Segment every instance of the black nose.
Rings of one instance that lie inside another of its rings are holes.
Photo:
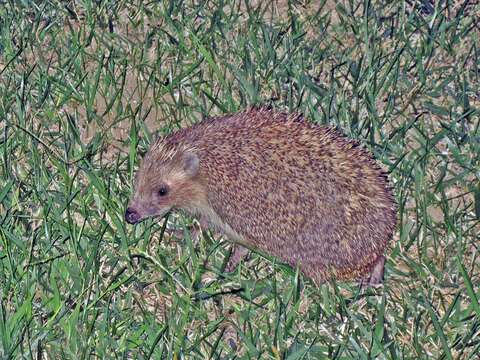
[[[139,222],[140,218],[140,216],[138,212],[131,208],[129,206],[126,210],[125,216],[125,220],[130,224],[135,224]]]

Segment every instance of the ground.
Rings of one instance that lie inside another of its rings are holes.
[[[480,5],[475,1],[338,1],[246,1],[168,2],[70,0],[63,2],[1,2],[0,15],[0,281],[2,296],[0,316],[0,358],[71,359],[97,358],[174,359],[320,359],[416,358],[475,359],[480,350],[480,265],[478,248],[480,228],[480,49]],[[398,226],[388,250],[384,286],[362,290],[358,285],[332,282],[317,287],[288,267],[254,253],[233,274],[223,274],[229,242],[207,231],[195,242],[196,221],[175,213],[165,221],[149,221],[133,228],[122,220],[138,162],[157,132],[165,134],[209,116],[237,111],[255,104],[268,104],[280,110],[301,112],[311,121],[337,127],[372,151],[389,175],[398,205]]]

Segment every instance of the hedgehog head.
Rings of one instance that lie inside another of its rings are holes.
[[[172,210],[177,209],[184,209],[188,210],[203,200],[201,183],[197,180],[200,164],[199,158],[193,149],[184,146],[168,144],[163,139],[159,139],[150,149],[145,156],[136,175],[134,195],[129,202],[125,215],[125,220],[132,225],[150,217],[162,217]]]

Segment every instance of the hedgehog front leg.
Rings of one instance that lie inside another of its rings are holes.
[[[248,253],[248,249],[242,246],[234,244],[227,263],[225,269],[226,272],[233,272],[240,262],[246,257]],[[214,225],[213,228],[207,217],[203,216],[200,216],[199,220],[200,228],[205,229],[209,228],[213,231],[217,230]],[[228,234],[224,234],[227,238],[228,238]]]
[[[246,247],[239,245],[233,245],[233,248],[226,266],[225,269],[226,272],[233,272],[241,261],[246,257],[248,253],[248,249]]]

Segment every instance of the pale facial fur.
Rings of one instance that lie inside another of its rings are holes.
[[[156,158],[153,154],[147,153],[136,176],[134,197],[130,200],[126,213],[126,219],[129,223],[134,224],[153,216],[163,217],[168,212],[175,209],[188,209],[196,204],[204,201],[202,196],[201,185],[196,179],[199,167],[199,161],[197,156],[192,153],[175,154],[167,159]]]

